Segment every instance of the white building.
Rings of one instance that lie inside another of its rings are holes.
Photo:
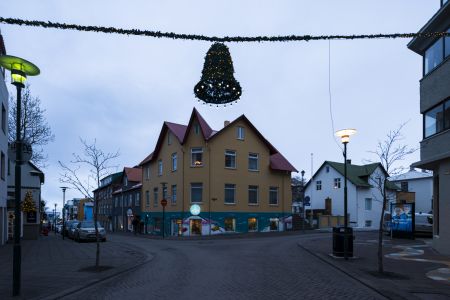
[[[8,97],[9,99],[7,88],[5,82],[5,70],[0,67],[0,110],[1,108],[0,123],[1,128],[0,131],[0,245],[3,245],[7,240],[7,174],[6,176],[8,159],[7,155],[8,145]],[[2,36],[0,32],[0,55],[6,54]]]
[[[433,189],[433,172],[421,172],[417,171],[413,168],[409,168],[411,169],[406,173],[391,177],[389,180],[395,184],[400,188],[402,192],[415,192],[415,211],[418,212],[428,213],[428,212],[432,211]]]
[[[347,170],[348,210],[349,222],[349,226],[354,227],[362,227],[374,229],[379,228],[379,222],[381,214],[382,204],[382,195],[378,187],[378,183],[384,183],[384,178],[388,175],[380,163],[376,163],[360,166],[349,163]],[[344,216],[344,164],[330,161],[325,161],[305,187],[305,195],[310,197],[311,206],[306,210],[323,210],[323,215],[340,216]],[[389,184],[390,191],[388,194],[389,201],[395,201],[395,192],[390,189],[396,189],[396,186]]]

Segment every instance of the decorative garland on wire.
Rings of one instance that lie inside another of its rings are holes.
[[[366,39],[387,39],[406,38],[423,37],[428,38],[450,36],[449,32],[396,33],[390,34],[372,34],[350,35],[322,35],[318,36],[310,35],[296,35],[274,36],[227,36],[221,37],[192,34],[182,34],[171,32],[164,32],[147,30],[133,29],[125,29],[112,27],[92,26],[87,26],[72,24],[60,23],[56,23],[48,21],[33,21],[20,19],[0,17],[0,23],[14,25],[50,28],[65,30],[71,30],[91,32],[112,33],[117,34],[143,36],[158,38],[162,38],[186,40],[192,40],[214,42],[282,42],[324,40],[343,40]]]

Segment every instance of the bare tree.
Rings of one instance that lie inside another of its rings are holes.
[[[378,238],[378,249],[377,253],[378,259],[378,273],[384,273],[383,256],[383,231],[384,215],[389,197],[388,193],[389,177],[396,175],[404,169],[399,163],[407,156],[415,152],[418,148],[408,146],[401,142],[404,138],[401,132],[406,123],[402,123],[397,129],[389,131],[384,140],[385,141],[379,141],[375,151],[368,151],[375,155],[384,168],[388,176],[384,176],[384,180],[372,180],[372,184],[379,190],[382,198],[382,208],[380,216]]]
[[[41,108],[41,100],[37,97],[32,96],[29,85],[26,85],[21,98],[22,103],[21,116],[21,125],[20,132],[22,140],[28,143],[33,147],[33,151],[31,159],[38,167],[45,167],[48,156],[45,155],[42,147],[53,141],[55,137],[44,115],[46,110]],[[16,138],[17,103],[15,98],[11,97],[9,103],[9,118],[8,127],[9,133],[8,138],[9,142],[14,142]]]
[[[101,178],[110,174],[110,170],[115,167],[109,165],[111,161],[119,156],[118,150],[114,153],[106,153],[97,147],[96,140],[91,144],[80,138],[80,140],[83,146],[83,154],[81,155],[73,153],[73,159],[69,165],[59,161],[60,166],[63,172],[61,175],[60,181],[63,183],[69,184],[87,198],[94,201],[94,223],[96,234],[96,258],[95,267],[98,268],[100,263],[100,246],[97,221],[98,211],[98,199],[94,199],[92,191],[100,187],[100,180]],[[84,174],[81,172],[85,171]]]

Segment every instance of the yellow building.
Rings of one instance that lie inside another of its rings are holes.
[[[142,214],[141,220],[145,220],[148,232],[162,232],[163,228],[166,235],[202,235],[232,232],[281,231],[286,228],[286,223],[290,221],[290,214],[292,201],[291,186],[291,172],[296,170],[262,135],[244,115],[231,122],[226,122],[220,131],[214,131],[194,108],[187,126],[168,122],[164,122],[153,153],[144,159],[140,165],[143,171],[142,190],[143,195],[141,204]],[[161,199],[167,199],[164,216]]]

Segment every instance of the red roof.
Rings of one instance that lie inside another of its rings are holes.
[[[244,114],[226,126],[218,131],[213,130],[203,118],[198,111],[194,108],[187,126],[175,123],[165,122],[161,130],[155,150],[143,160],[140,164],[141,165],[151,161],[155,157],[156,157],[160,149],[166,130],[170,130],[177,138],[181,144],[185,143],[194,119],[198,120],[203,136],[205,140],[210,140],[216,137],[228,127],[241,120],[248,124],[255,132],[268,148],[270,153],[270,168],[274,170],[287,171],[293,171],[298,172],[298,170],[265,138],[247,118]]]
[[[128,181],[135,182],[141,182],[142,178],[142,172],[141,168],[130,168],[126,167],[125,166],[124,171],[128,179]]]

